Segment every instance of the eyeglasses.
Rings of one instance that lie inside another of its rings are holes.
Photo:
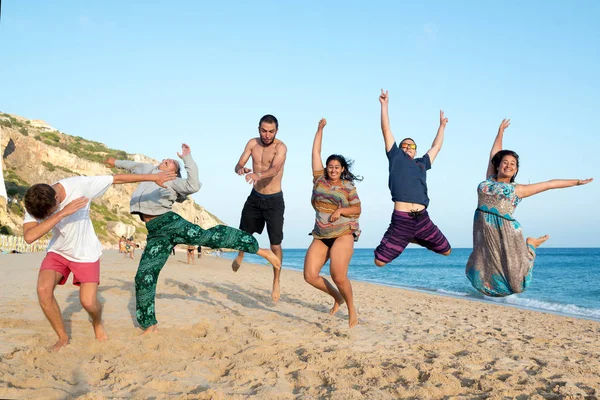
[[[415,150],[417,149],[417,145],[412,143],[402,143],[401,146],[402,149],[406,149],[406,148]]]

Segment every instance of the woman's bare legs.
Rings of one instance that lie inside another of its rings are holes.
[[[344,303],[344,299],[338,290],[326,279],[319,275],[322,268],[329,258],[329,248],[320,240],[314,239],[306,253],[304,265],[304,278],[306,282],[334,298],[334,304],[330,312],[331,315],[335,314],[339,309],[340,305]]]
[[[347,276],[349,263],[353,254],[354,242],[354,237],[350,234],[339,237],[336,239],[330,251],[331,264],[330,265],[331,276],[339,291],[347,305],[349,314],[349,327],[352,328],[358,324],[358,315],[353,300],[353,292],[351,283]]]

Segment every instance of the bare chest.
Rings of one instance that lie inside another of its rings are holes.
[[[269,148],[265,148],[260,146],[255,146],[251,153],[254,164],[262,165],[264,167],[270,167],[277,153],[277,150],[275,146],[270,146]]]

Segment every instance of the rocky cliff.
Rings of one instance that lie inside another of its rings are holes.
[[[22,225],[24,209],[22,200],[25,192],[33,183],[51,183],[67,177],[79,175],[91,176],[117,173],[120,170],[107,168],[102,162],[108,157],[155,163],[159,163],[145,156],[108,148],[104,144],[65,134],[51,127],[43,121],[31,120],[15,115],[0,113],[0,130],[4,180],[8,196],[8,204],[0,204],[0,230],[11,231],[18,235],[22,233]],[[136,186],[134,183],[124,185],[114,185],[99,199],[94,200],[91,207],[91,215],[97,235],[104,244],[115,244],[121,235],[134,236],[136,241],[143,241],[147,232],[139,219],[129,214],[129,200]],[[190,221],[206,229],[223,222],[194,202],[190,197],[185,202],[175,204],[174,211]]]

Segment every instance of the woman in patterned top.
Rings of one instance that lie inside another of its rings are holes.
[[[500,127],[492,148],[485,180],[478,185],[478,206],[475,212],[473,231],[473,251],[467,262],[466,274],[475,289],[488,296],[501,297],[522,292],[528,287],[531,281],[533,264],[536,256],[536,249],[550,237],[547,235],[536,238],[529,237],[525,239],[520,225],[512,216],[513,211],[522,199],[547,190],[583,185],[592,182],[592,178],[583,180],[575,179],[566,180],[558,179],[532,184],[518,184],[514,182],[519,166],[519,158],[515,152],[508,150],[501,150],[504,130],[510,125],[510,120],[503,120]]]
[[[358,316],[353,301],[352,287],[347,275],[349,263],[353,253],[354,244],[360,233],[358,222],[358,218],[361,212],[361,206],[354,184],[354,180],[362,180],[350,172],[350,165],[343,156],[334,154],[328,157],[325,170],[321,157],[321,148],[323,129],[326,124],[326,120],[321,118],[314,140],[312,152],[313,190],[311,202],[316,212],[316,220],[312,234],[313,240],[306,254],[304,265],[304,277],[307,282],[316,288],[328,294],[334,298],[334,305],[330,311],[331,315],[335,314],[342,304],[346,303],[348,308],[350,329],[358,323]],[[326,279],[319,275],[322,268],[330,258],[330,274],[337,289]]]

